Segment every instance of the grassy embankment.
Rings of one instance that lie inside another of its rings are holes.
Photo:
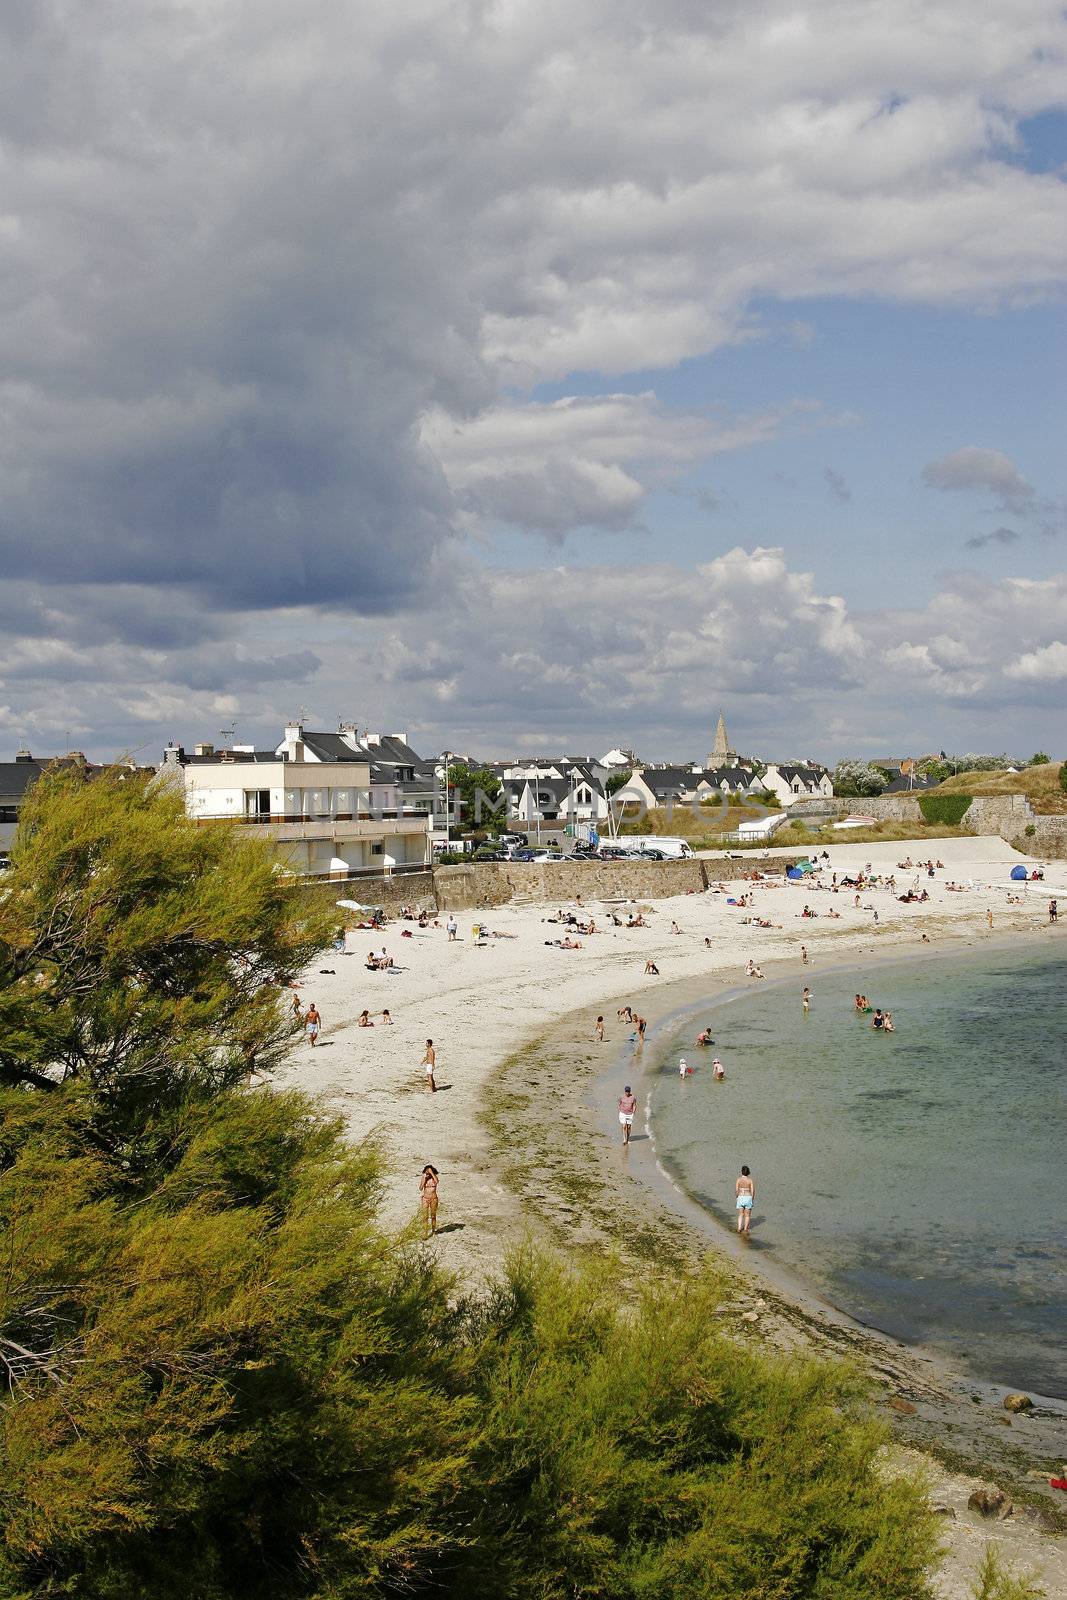
[[[1025,795],[1036,813],[1043,815],[1056,815],[1067,814],[1067,792],[1063,789],[1060,776],[1063,763],[1053,762],[1011,772],[996,770],[967,772],[948,777],[933,793],[965,793],[974,796],[993,796],[1013,794]]]
[[[831,844],[852,843],[858,844],[960,836],[970,830],[946,824],[929,824],[921,819],[908,822],[882,821],[869,828],[838,830],[829,825],[819,826],[816,819],[796,819],[781,826],[770,839],[750,841],[723,840],[723,834],[735,832],[741,821],[764,814],[759,809],[742,803],[700,809],[696,816],[692,809],[679,805],[669,817],[666,810],[650,810],[644,818],[626,818],[620,829],[620,834],[684,838],[695,851],[728,847],[732,850],[760,850],[771,849],[802,852]],[[856,808],[861,812],[864,801],[856,800]]]

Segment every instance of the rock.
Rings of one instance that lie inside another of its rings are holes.
[[[1052,1511],[1035,1506],[1025,1506],[1018,1509],[1014,1514],[1020,1519],[1042,1532],[1057,1533],[1061,1531],[1060,1523]]]
[[[971,1493],[968,1499],[968,1508],[976,1512],[983,1517],[1003,1519],[1012,1514],[1012,1503],[1000,1489],[992,1486],[984,1486]]]
[[[941,1503],[935,1503],[930,1507],[934,1515],[951,1519],[956,1519],[956,1512],[954,1508],[948,1505]]]
[[[752,1310],[741,1313],[741,1319],[751,1323],[759,1322],[759,1312]]]
[[[1003,1404],[1004,1409],[1013,1413],[1023,1412],[1032,1409],[1033,1404],[1032,1400],[1028,1395],[1020,1393],[1010,1393],[1004,1397]]]
[[[906,1399],[898,1395],[894,1395],[889,1398],[888,1403],[889,1407],[899,1414],[906,1415],[913,1415],[917,1414],[917,1409],[915,1405]]]
[[[1040,1469],[1028,1469],[1026,1473],[1026,1478],[1031,1481],[1047,1484],[1051,1475],[1048,1471]]]

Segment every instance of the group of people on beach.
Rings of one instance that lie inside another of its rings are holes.
[[[872,1015],[872,1029],[887,1033],[895,1032],[895,1026],[893,1022],[892,1013],[873,1006],[865,995],[856,993],[854,999],[854,1009],[857,1014]]]

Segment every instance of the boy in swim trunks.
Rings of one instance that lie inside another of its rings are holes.
[[[619,1120],[623,1131],[623,1144],[628,1146],[637,1103],[636,1098],[632,1093],[630,1086],[626,1086],[623,1094],[618,1101]]]
[[[755,1193],[755,1188],[748,1165],[742,1165],[740,1174],[735,1183],[736,1206],[738,1215],[738,1233],[748,1233]]]

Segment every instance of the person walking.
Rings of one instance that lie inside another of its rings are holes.
[[[1056,924],[1058,915],[1058,905],[1056,897],[1049,900],[1048,909],[1048,918],[1050,924]]]
[[[433,1165],[427,1164],[422,1171],[419,1184],[420,1198],[424,1228],[423,1235],[424,1239],[436,1234],[439,1197],[439,1173]]]
[[[313,1000],[308,1008],[305,1018],[305,1027],[309,1043],[313,1048],[316,1044],[321,1027],[321,1017]]]
[[[596,1042],[600,1043],[604,1041],[604,1019],[601,1014],[596,1020],[594,1035]]]
[[[736,1206],[738,1217],[738,1233],[749,1233],[752,1209],[755,1195],[755,1187],[748,1165],[742,1165],[740,1174],[735,1183]]]
[[[427,1039],[425,1053],[421,1064],[424,1068],[428,1091],[434,1094],[437,1090],[435,1079],[436,1053],[432,1039]]]
[[[631,1090],[631,1086],[625,1086],[623,1095],[619,1097],[618,1105],[619,1119],[623,1132],[623,1143],[626,1147],[630,1141],[632,1127],[637,1105],[637,1101]]]

